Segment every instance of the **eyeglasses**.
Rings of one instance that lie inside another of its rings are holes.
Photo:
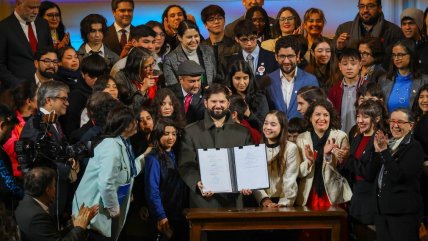
[[[370,56],[372,56],[372,54],[368,52],[364,51],[365,52],[360,52],[360,56],[366,58]]]
[[[398,58],[396,59],[400,60],[405,56],[409,54],[407,53],[396,53],[398,54],[392,53],[392,59]]]
[[[217,21],[220,22],[224,20],[224,17],[220,16],[216,16],[218,17],[211,17],[207,19],[207,23],[208,22],[212,23]]]
[[[45,15],[49,18],[60,18],[61,17],[59,13],[49,13]]]
[[[280,23],[281,22],[290,22],[294,20],[296,18],[294,16],[290,16],[288,17],[281,17],[278,19]]]
[[[40,59],[39,61],[43,62],[44,64],[48,65],[52,64],[53,65],[58,65],[58,60],[52,60],[47,58],[45,59]]]
[[[64,96],[63,97],[57,96],[53,97],[50,97],[54,99],[59,99],[63,101],[61,102],[68,103],[68,97]]]
[[[295,58],[296,58],[297,55],[277,55],[277,58],[281,61],[285,60],[286,59],[291,60]]]
[[[389,121],[388,119],[388,123],[391,125],[397,124],[399,126],[403,126],[403,125],[411,123],[412,122],[407,121],[397,120],[390,119]]]
[[[258,39],[257,36],[250,36],[247,38],[248,37],[243,37],[239,38],[239,42],[240,41],[244,43],[248,43],[249,41],[254,42]]]
[[[377,4],[366,4],[368,5],[362,4],[358,4],[357,6],[359,10],[362,10],[367,8],[367,9],[371,10],[375,8],[376,6],[377,8]]]

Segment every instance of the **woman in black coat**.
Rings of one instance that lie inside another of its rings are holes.
[[[377,214],[375,218],[375,222],[378,241],[419,241],[419,227],[422,217],[423,207],[422,196],[420,190],[420,178],[423,170],[424,152],[420,144],[413,137],[411,132],[415,122],[413,115],[409,110],[402,108],[398,108],[391,113],[389,121],[392,138],[388,141],[388,136],[380,130],[375,133],[374,144],[375,152],[373,156],[373,162],[382,165],[381,169],[375,181],[377,208]]]
[[[371,232],[367,225],[373,225],[376,211],[375,192],[373,188],[376,176],[382,166],[378,163],[373,163],[374,145],[373,147],[374,135],[377,129],[385,129],[387,116],[383,116],[382,103],[374,100],[367,100],[357,107],[356,111],[358,134],[352,140],[350,150],[350,155],[346,164],[345,168],[349,173],[349,182],[352,184],[353,192],[349,211],[353,225],[353,232],[358,240],[367,240],[363,237],[369,237]]]
[[[248,121],[253,128],[261,130],[264,120],[265,115],[269,112],[269,108],[265,93],[257,88],[252,71],[250,67],[246,61],[242,60],[237,60],[231,65],[230,70],[228,74],[227,80],[233,95],[234,94],[240,95],[245,101],[248,106],[247,110],[244,114],[244,118]]]

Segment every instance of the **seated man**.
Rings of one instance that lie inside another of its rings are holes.
[[[98,213],[98,206],[94,206],[89,208],[82,205],[80,209],[79,214],[73,221],[73,226],[71,229],[60,231],[53,216],[49,213],[49,206],[55,201],[56,189],[56,174],[53,169],[46,167],[38,167],[31,170],[26,176],[24,186],[26,194],[19,204],[15,212],[16,219],[21,233],[22,241],[59,241],[63,240],[72,241],[77,241],[86,240],[86,229],[91,220]]]

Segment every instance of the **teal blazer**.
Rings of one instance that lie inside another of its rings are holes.
[[[118,207],[119,205],[117,194],[118,187],[123,184],[131,183],[130,191],[120,206],[119,225],[120,230],[123,226],[128,210],[133,180],[130,169],[128,156],[125,144],[119,136],[114,138],[107,138],[97,145],[94,151],[94,155],[89,161],[87,167],[80,183],[75,193],[73,201],[73,213],[76,218],[80,205],[91,206],[99,204],[99,212],[91,221],[89,228],[98,232],[106,237],[111,237],[112,232],[111,227],[112,220],[109,215],[108,208]],[[143,155],[136,158],[135,162],[137,169],[137,174],[141,171]]]

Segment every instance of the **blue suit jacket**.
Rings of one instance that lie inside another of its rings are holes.
[[[290,101],[290,105],[287,107],[284,99],[281,87],[280,68],[269,74],[271,82],[266,88],[270,109],[276,109],[282,111],[287,115],[288,119],[295,117],[301,117],[300,113],[297,110],[297,93],[299,89],[305,86],[320,86],[315,76],[299,68],[294,80],[294,85]]]

